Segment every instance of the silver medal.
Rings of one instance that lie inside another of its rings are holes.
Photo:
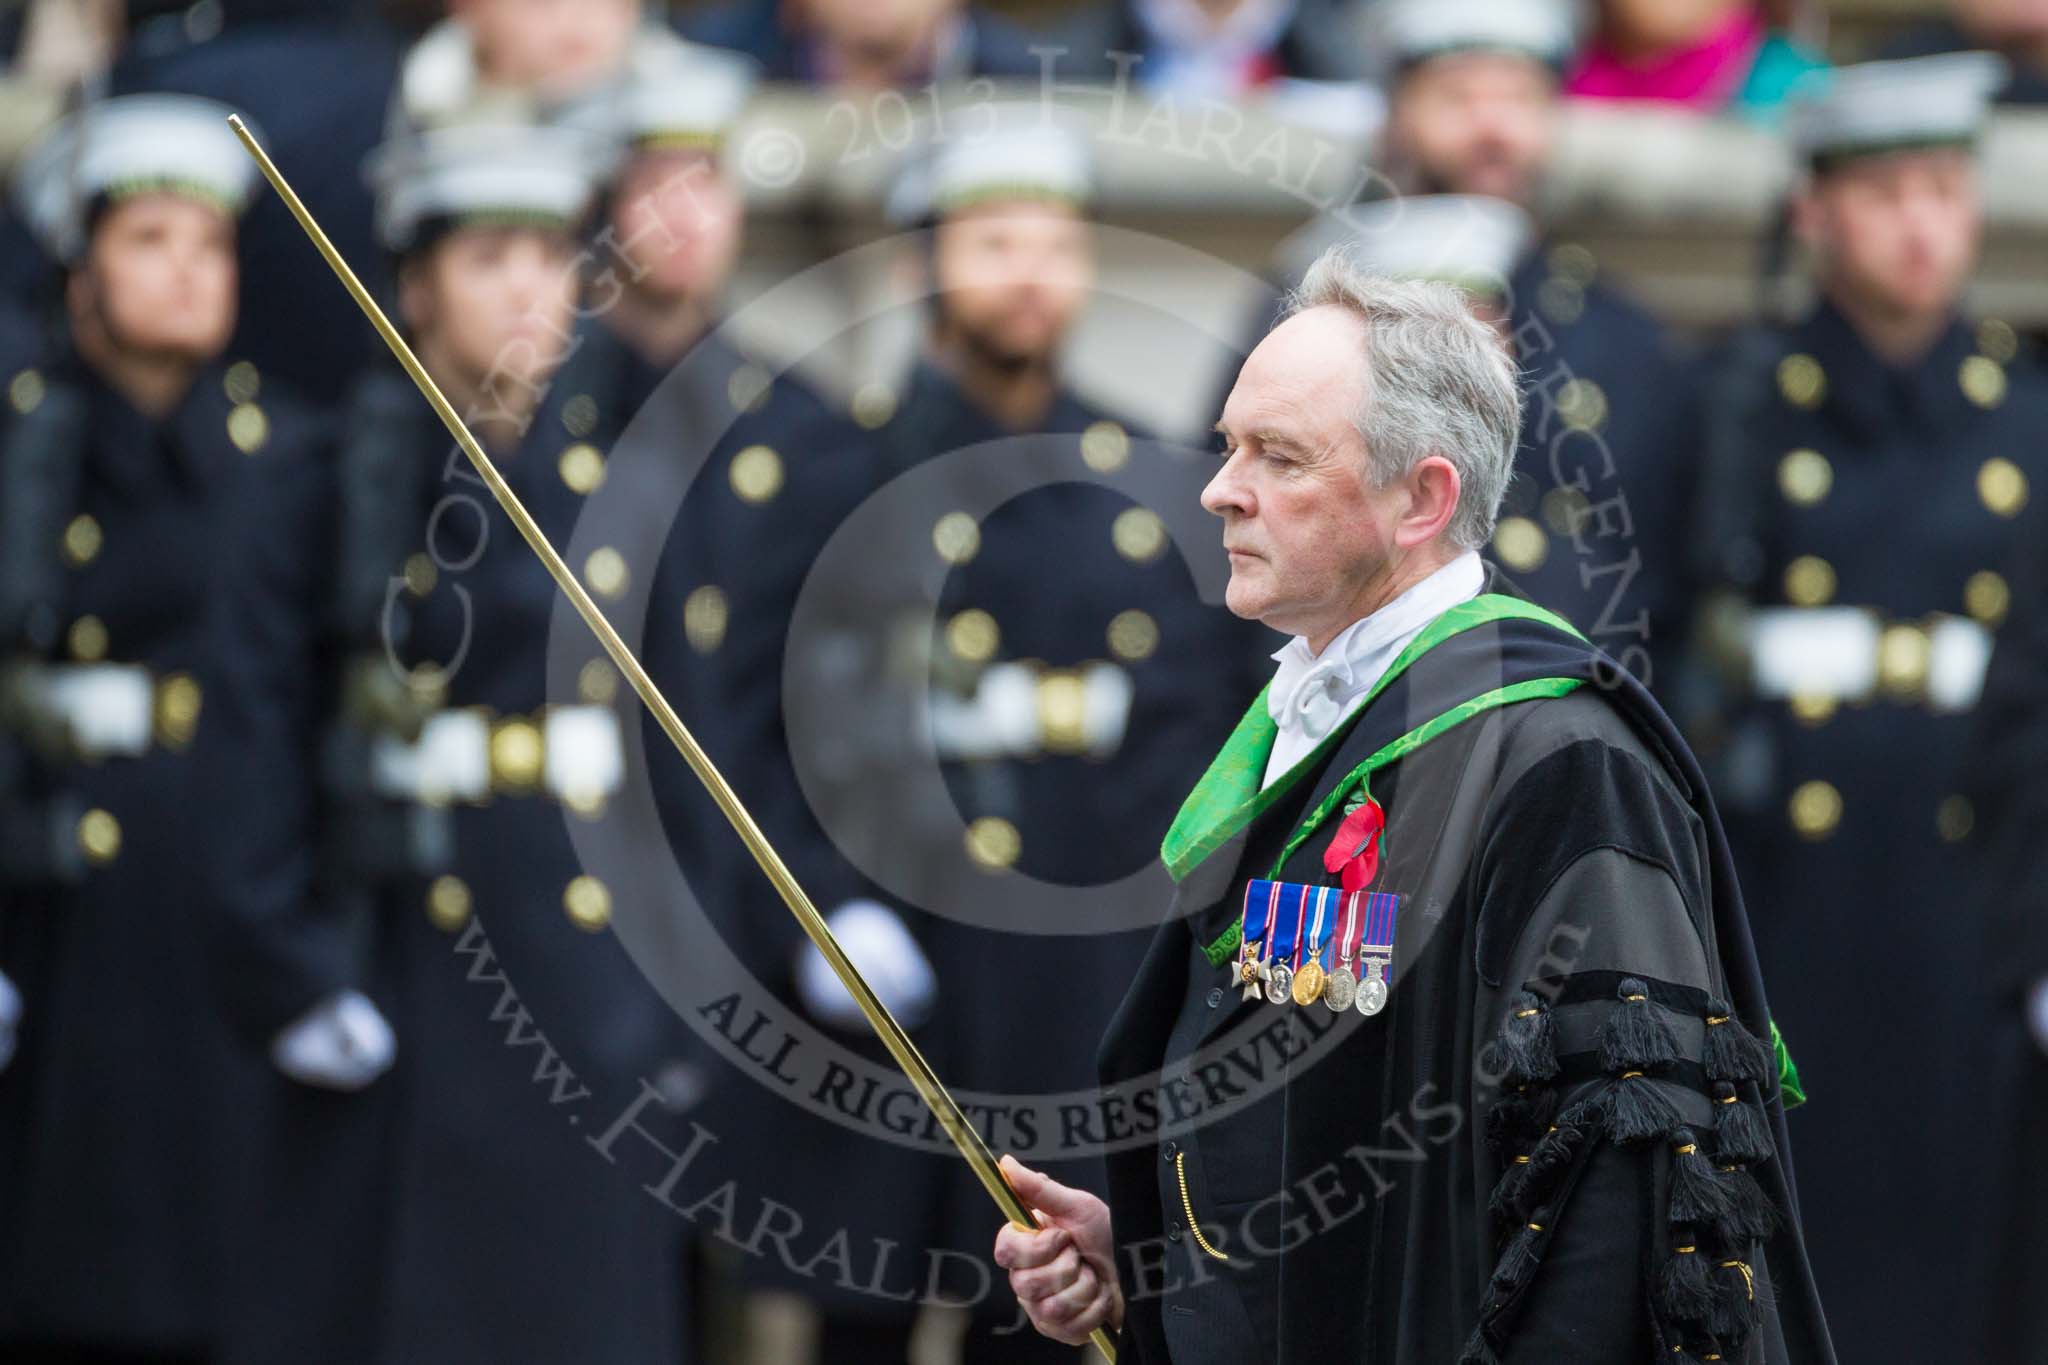
[[[1266,984],[1266,996],[1269,1002],[1276,1005],[1287,1003],[1290,998],[1293,975],[1292,969],[1284,963],[1274,965]]]
[[[1375,1015],[1383,1009],[1388,999],[1388,986],[1380,974],[1381,965],[1373,962],[1370,976],[1358,984],[1355,1008],[1362,1014],[1368,1016]]]
[[[1358,986],[1356,979],[1347,967],[1340,965],[1328,977],[1323,994],[1323,1001],[1333,1013],[1340,1013],[1352,1007]]]

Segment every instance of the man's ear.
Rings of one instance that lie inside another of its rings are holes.
[[[1429,543],[1442,535],[1457,511],[1462,491],[1462,479],[1456,467],[1446,457],[1431,455],[1420,462],[1405,476],[1409,494],[1408,506],[1395,525],[1395,544],[1403,549],[1411,549]]]

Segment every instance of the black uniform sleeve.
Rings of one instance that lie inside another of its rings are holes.
[[[1493,1161],[1483,1260],[1492,1267],[1466,1362],[1739,1358],[1760,1324],[1769,1275],[1758,1247],[1777,1219],[1749,1169],[1774,1155],[1761,1104],[1768,1056],[1721,1000],[1697,821],[1684,797],[1645,755],[1590,737],[1569,744],[1530,765],[1495,805],[1480,866],[1481,910],[1475,964],[1482,978],[1476,1111],[1484,1114]]]
[[[330,540],[327,528],[332,489],[324,465],[309,452],[279,452],[249,470],[223,545],[220,657],[223,665],[205,704],[213,741],[233,761],[215,765],[225,779],[214,797],[224,826],[234,832],[212,869],[214,918],[209,947],[222,998],[238,1029],[259,1045],[324,997],[352,983],[353,955],[346,928],[315,902],[316,769],[312,749],[320,682],[329,672],[318,660],[325,601],[321,589]]]

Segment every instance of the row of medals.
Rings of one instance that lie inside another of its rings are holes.
[[[1340,959],[1338,967],[1327,973],[1313,957],[1298,969],[1255,956],[1251,943],[1243,943],[1232,982],[1243,987],[1243,999],[1249,1001],[1262,996],[1275,1005],[1291,1002],[1304,1008],[1320,1000],[1334,1014],[1353,1008],[1367,1017],[1381,1012],[1388,1000],[1388,986],[1383,976],[1384,964],[1375,958],[1366,963],[1371,974],[1362,982],[1352,973],[1348,956]]]

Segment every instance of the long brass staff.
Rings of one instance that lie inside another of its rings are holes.
[[[521,503],[443,393],[239,117],[227,121],[313,243],[459,445],[508,516],[721,809],[809,938],[813,941],[1004,1215],[1016,1225],[1032,1229],[1039,1225],[1003,1176],[995,1158],[903,1029],[864,980],[794,876],[648,674]],[[1091,1333],[1092,1344],[1114,1365],[1116,1349],[1105,1330]]]

